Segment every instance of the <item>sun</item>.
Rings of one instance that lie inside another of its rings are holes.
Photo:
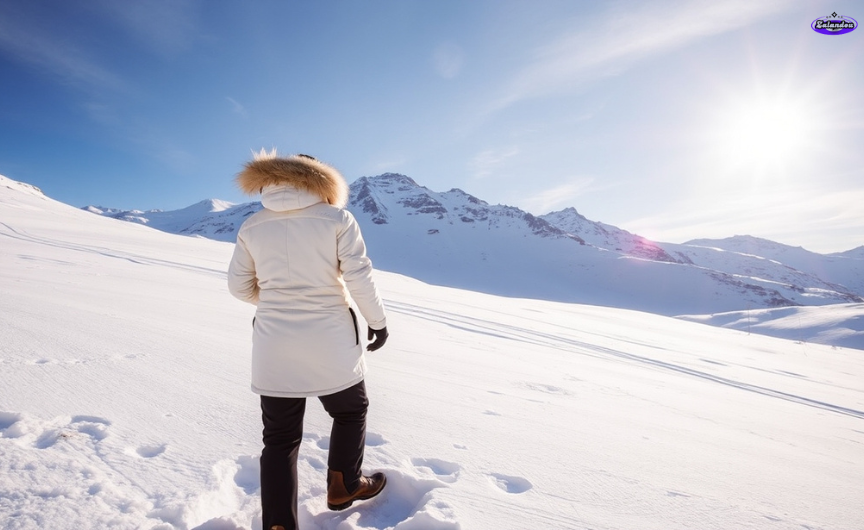
[[[748,200],[757,205],[780,193],[810,185],[819,173],[820,162],[826,152],[831,123],[824,120],[825,114],[830,115],[830,106],[823,101],[813,101],[814,93],[811,89],[793,92],[792,87],[778,87],[774,90],[763,87],[757,90],[728,91],[724,97],[699,102],[702,106],[693,114],[695,135],[689,140],[694,149],[687,159],[694,161],[694,175],[691,185],[707,196],[732,197],[736,200]]]
[[[720,110],[715,123],[712,139],[716,152],[726,163],[729,167],[740,168],[766,169],[790,165],[812,140],[812,128],[806,107],[784,98],[771,98],[763,97],[744,102],[738,102]]]
[[[759,170],[764,172],[794,166],[797,160],[814,146],[817,139],[813,124],[812,109],[802,102],[790,98],[761,96],[748,99],[730,101],[713,109],[712,116],[708,125],[711,149],[724,167],[738,171],[746,169]]]

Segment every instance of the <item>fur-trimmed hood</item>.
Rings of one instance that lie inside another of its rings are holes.
[[[319,197],[324,202],[341,208],[346,205],[349,194],[349,188],[344,178],[336,169],[316,159],[303,155],[292,155],[285,157],[280,157],[270,154],[263,153],[244,165],[244,169],[236,176],[236,181],[241,190],[248,195],[255,195],[261,193],[263,189],[272,186],[288,186]]]

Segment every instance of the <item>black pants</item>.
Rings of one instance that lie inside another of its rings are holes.
[[[268,530],[274,525],[282,525],[287,530],[298,529],[297,514],[298,481],[297,470],[297,460],[303,432],[303,420],[306,402],[306,398],[285,398],[261,396],[264,447],[260,459],[260,471],[263,529]],[[364,381],[332,395],[318,397],[325,409],[333,419],[328,460],[328,469],[342,472],[348,492],[353,491],[358,487],[364,453],[366,421],[368,402]]]

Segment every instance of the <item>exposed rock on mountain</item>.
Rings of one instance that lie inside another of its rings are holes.
[[[402,174],[389,173],[375,177],[363,177],[351,184],[349,207],[361,226],[375,267],[402,273],[430,283],[512,296],[622,307],[669,315],[714,313],[744,309],[857,302],[864,302],[864,260],[852,254],[826,256],[743,235],[725,240],[698,240],[682,245],[655,242],[611,225],[588,220],[572,207],[538,217],[512,206],[492,205],[461,190],[434,192]],[[243,220],[261,208],[258,202],[235,205],[210,199],[177,211],[126,211],[87,207],[94,213],[143,224],[168,232],[233,241]]]

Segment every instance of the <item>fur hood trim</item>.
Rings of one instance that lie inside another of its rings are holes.
[[[287,185],[320,197],[325,202],[340,208],[346,205],[349,194],[349,188],[344,178],[336,169],[316,159],[303,155],[293,155],[282,157],[263,153],[245,164],[244,168],[236,177],[236,181],[241,190],[248,195],[256,195],[269,186]]]

